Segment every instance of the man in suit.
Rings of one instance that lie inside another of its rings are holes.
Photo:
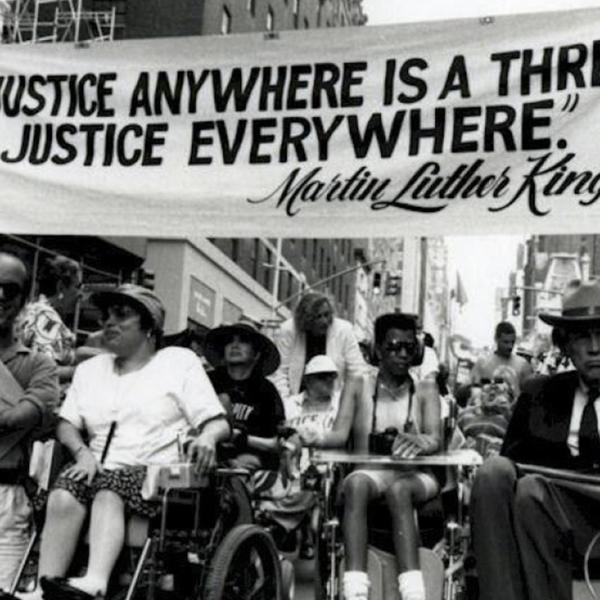
[[[540,314],[541,320],[553,326],[563,349],[571,359],[576,370],[531,380],[525,384],[512,416],[500,455],[485,462],[477,474],[472,493],[473,542],[480,584],[480,600],[570,600],[572,596],[572,571],[600,527],[600,489],[538,474],[524,474],[528,469],[522,465],[534,465],[570,471],[600,471],[600,281],[581,285],[563,300],[562,315]]]

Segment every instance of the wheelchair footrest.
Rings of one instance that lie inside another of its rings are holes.
[[[398,590],[396,559],[393,555],[369,545],[368,556],[368,573],[371,584],[370,597],[376,600],[402,600]],[[444,573],[444,567],[442,561],[432,550],[425,548],[419,548],[419,554],[420,562],[424,577],[427,600],[441,600],[443,595]],[[340,581],[342,581],[345,565],[342,559],[339,572]]]

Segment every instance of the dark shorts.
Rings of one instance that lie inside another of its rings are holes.
[[[114,492],[123,500],[125,507],[125,512],[128,516],[133,514],[149,518],[156,516],[160,509],[160,503],[156,501],[146,501],[141,496],[141,490],[146,474],[146,467],[131,467],[113,470],[105,470],[97,474],[90,485],[82,481],[78,481],[59,475],[52,489],[63,489],[69,492],[80,503],[86,507],[90,506],[96,494],[102,490],[108,490]]]

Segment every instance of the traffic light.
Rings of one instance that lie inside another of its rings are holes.
[[[513,316],[517,316],[520,315],[521,309],[521,297],[517,295],[518,296],[513,296],[512,301],[512,312]]]
[[[395,296],[401,293],[401,276],[388,274],[386,279],[385,296]]]
[[[155,272],[141,268],[137,272],[137,284],[150,290],[154,290],[155,280]]]
[[[376,271],[373,275],[372,289],[374,294],[378,295],[381,291],[381,273]]]

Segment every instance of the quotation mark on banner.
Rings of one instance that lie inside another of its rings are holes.
[[[577,106],[579,101],[579,93],[572,94],[568,94],[564,105],[561,110],[564,112],[573,112]],[[573,100],[571,105],[571,99]]]

